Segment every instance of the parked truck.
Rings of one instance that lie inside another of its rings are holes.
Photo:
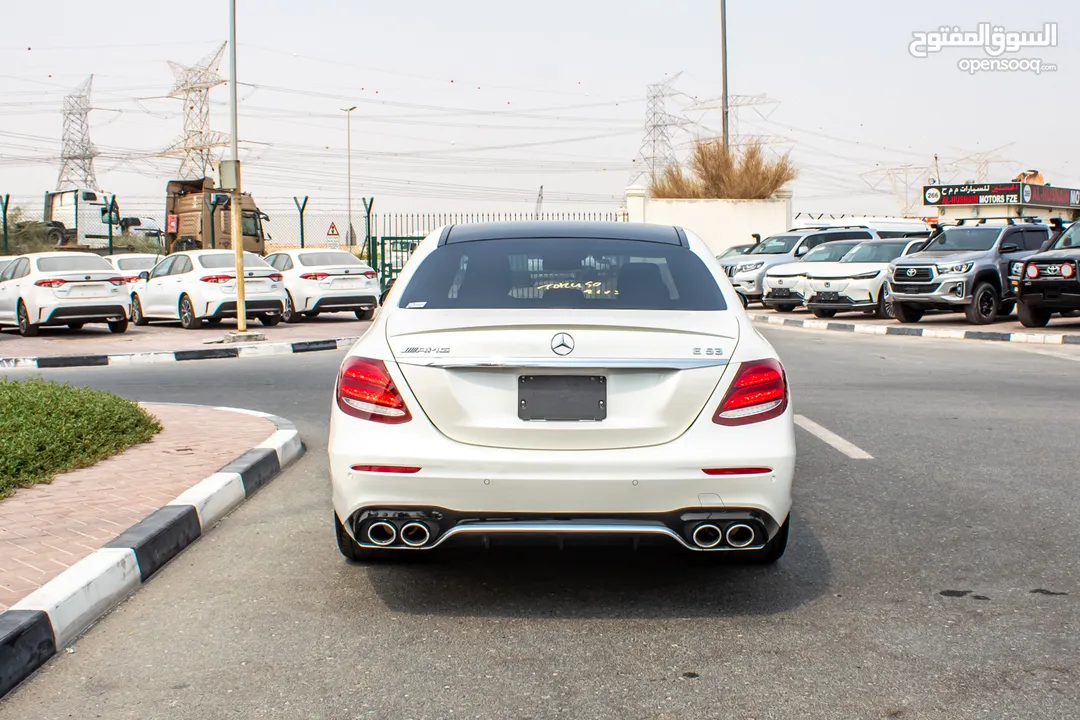
[[[168,182],[166,200],[165,253],[197,249],[233,249],[232,241],[231,218],[232,207],[231,196],[228,192],[216,189],[213,178],[203,178],[195,180],[176,180]],[[265,256],[265,240],[263,221],[269,219],[257,206],[250,194],[244,193],[241,197],[241,225],[244,251]]]

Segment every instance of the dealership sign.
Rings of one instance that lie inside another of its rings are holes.
[[[1044,207],[1080,209],[1080,190],[1015,182],[1013,183],[994,183],[955,185],[925,186],[923,190],[924,205],[941,206],[958,205],[962,206],[979,205],[1034,205]]]

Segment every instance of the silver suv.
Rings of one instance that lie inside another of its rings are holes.
[[[733,258],[725,258],[721,263],[744,304],[762,301],[763,283],[767,270],[771,267],[800,260],[808,251],[823,243],[839,240],[879,240],[878,233],[862,226],[834,227],[827,228],[815,227],[793,229],[785,233],[771,236],[757,244],[746,254]]]
[[[897,259],[889,270],[889,288],[896,319],[903,323],[919,322],[927,310],[964,311],[969,323],[982,325],[994,322],[998,316],[1010,314],[1015,306],[1016,298],[1009,276],[1010,264],[1036,253],[1049,238],[1048,226],[1033,222],[1014,223],[1010,218],[1006,224],[985,224],[985,219],[976,224],[964,223],[946,228],[934,236],[921,251]]]

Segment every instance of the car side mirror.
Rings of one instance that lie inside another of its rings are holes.
[[[150,275],[149,271],[143,271],[138,274],[138,277],[142,280],[149,280]]]
[[[801,246],[796,250],[795,255],[796,257],[800,257],[804,255],[808,252],[808,248],[805,246]]]
[[[1000,252],[1004,254],[1014,253],[1020,251],[1020,248],[1016,245],[1012,243],[1005,243],[1000,247]]]

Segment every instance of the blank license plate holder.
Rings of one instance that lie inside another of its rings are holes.
[[[606,419],[607,410],[606,393],[606,376],[521,375],[518,381],[518,418],[524,421],[572,422],[599,421]]]

